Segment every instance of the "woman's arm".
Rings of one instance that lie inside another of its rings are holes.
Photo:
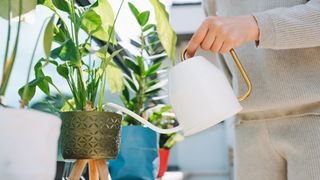
[[[258,24],[260,31],[258,46],[260,48],[283,49],[301,48],[312,47],[320,46],[320,0],[312,0],[308,2],[308,3],[287,8],[281,8],[273,9],[258,13],[253,14]]]
[[[187,49],[187,54],[192,57],[200,46],[203,50],[209,50],[214,52],[225,53],[231,49],[240,46],[245,43],[251,41],[257,41],[258,47],[260,48],[283,49],[298,48],[302,48],[320,46],[320,0],[311,0],[308,3],[287,8],[279,8],[257,13],[253,13],[253,16],[241,16],[225,17],[211,16],[206,19],[195,33],[189,42]]]

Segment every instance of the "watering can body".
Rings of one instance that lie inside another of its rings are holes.
[[[225,120],[240,112],[242,108],[239,102],[247,98],[250,94],[252,89],[250,81],[233,48],[230,52],[248,88],[246,93],[240,97],[236,97],[227,79],[221,70],[220,70],[213,64],[203,57],[197,56],[189,59],[182,62],[170,69],[169,76],[169,100],[177,119],[179,122],[179,126],[169,129],[162,129],[155,126],[133,112],[123,107],[112,103],[108,103],[107,106],[121,111],[131,116],[158,133],[170,134],[175,132],[182,131],[185,137],[204,130]],[[181,60],[185,60],[186,49],[182,54]]]
[[[199,56],[196,56],[180,63],[171,69],[169,76],[169,100],[177,119],[182,127],[184,136],[192,135],[219,123],[224,120],[236,114],[242,110],[242,108],[229,83],[222,71],[218,69],[215,65],[203,57]]]

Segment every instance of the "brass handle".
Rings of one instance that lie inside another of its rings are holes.
[[[239,97],[238,98],[239,101],[243,101],[244,100],[251,94],[252,90],[252,85],[250,80],[247,74],[247,73],[241,63],[234,49],[231,49],[230,52],[231,55],[236,64],[237,67],[240,72],[240,73],[246,84],[247,88],[247,92],[243,95]],[[181,61],[182,61],[186,60],[186,56],[185,56],[187,52],[187,48],[185,48],[183,52],[181,54]]]

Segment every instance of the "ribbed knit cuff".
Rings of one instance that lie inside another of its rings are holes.
[[[274,26],[273,21],[270,15],[266,12],[261,12],[259,13],[253,13],[253,15],[256,20],[260,31],[259,36],[259,41],[256,43],[258,48],[271,48],[275,46],[276,40],[276,35],[274,31],[275,27]]]

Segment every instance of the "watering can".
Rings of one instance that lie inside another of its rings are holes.
[[[239,60],[239,59],[233,48],[230,52],[247,86],[247,92],[243,95],[237,98],[223,72],[205,58],[200,56],[196,56],[186,60],[186,48],[181,55],[182,62],[170,69],[169,76],[169,100],[173,110],[179,123],[179,126],[168,129],[162,129],[155,126],[138,115],[131,111],[118,105],[111,103],[106,104],[107,107],[111,107],[119,110],[131,116],[153,130],[159,133],[166,134],[174,133],[179,131],[183,132],[184,136],[188,136],[204,130],[219,123],[224,120],[229,118],[241,111],[242,107],[239,102],[245,100],[250,94],[252,90],[252,86],[247,74]]]

